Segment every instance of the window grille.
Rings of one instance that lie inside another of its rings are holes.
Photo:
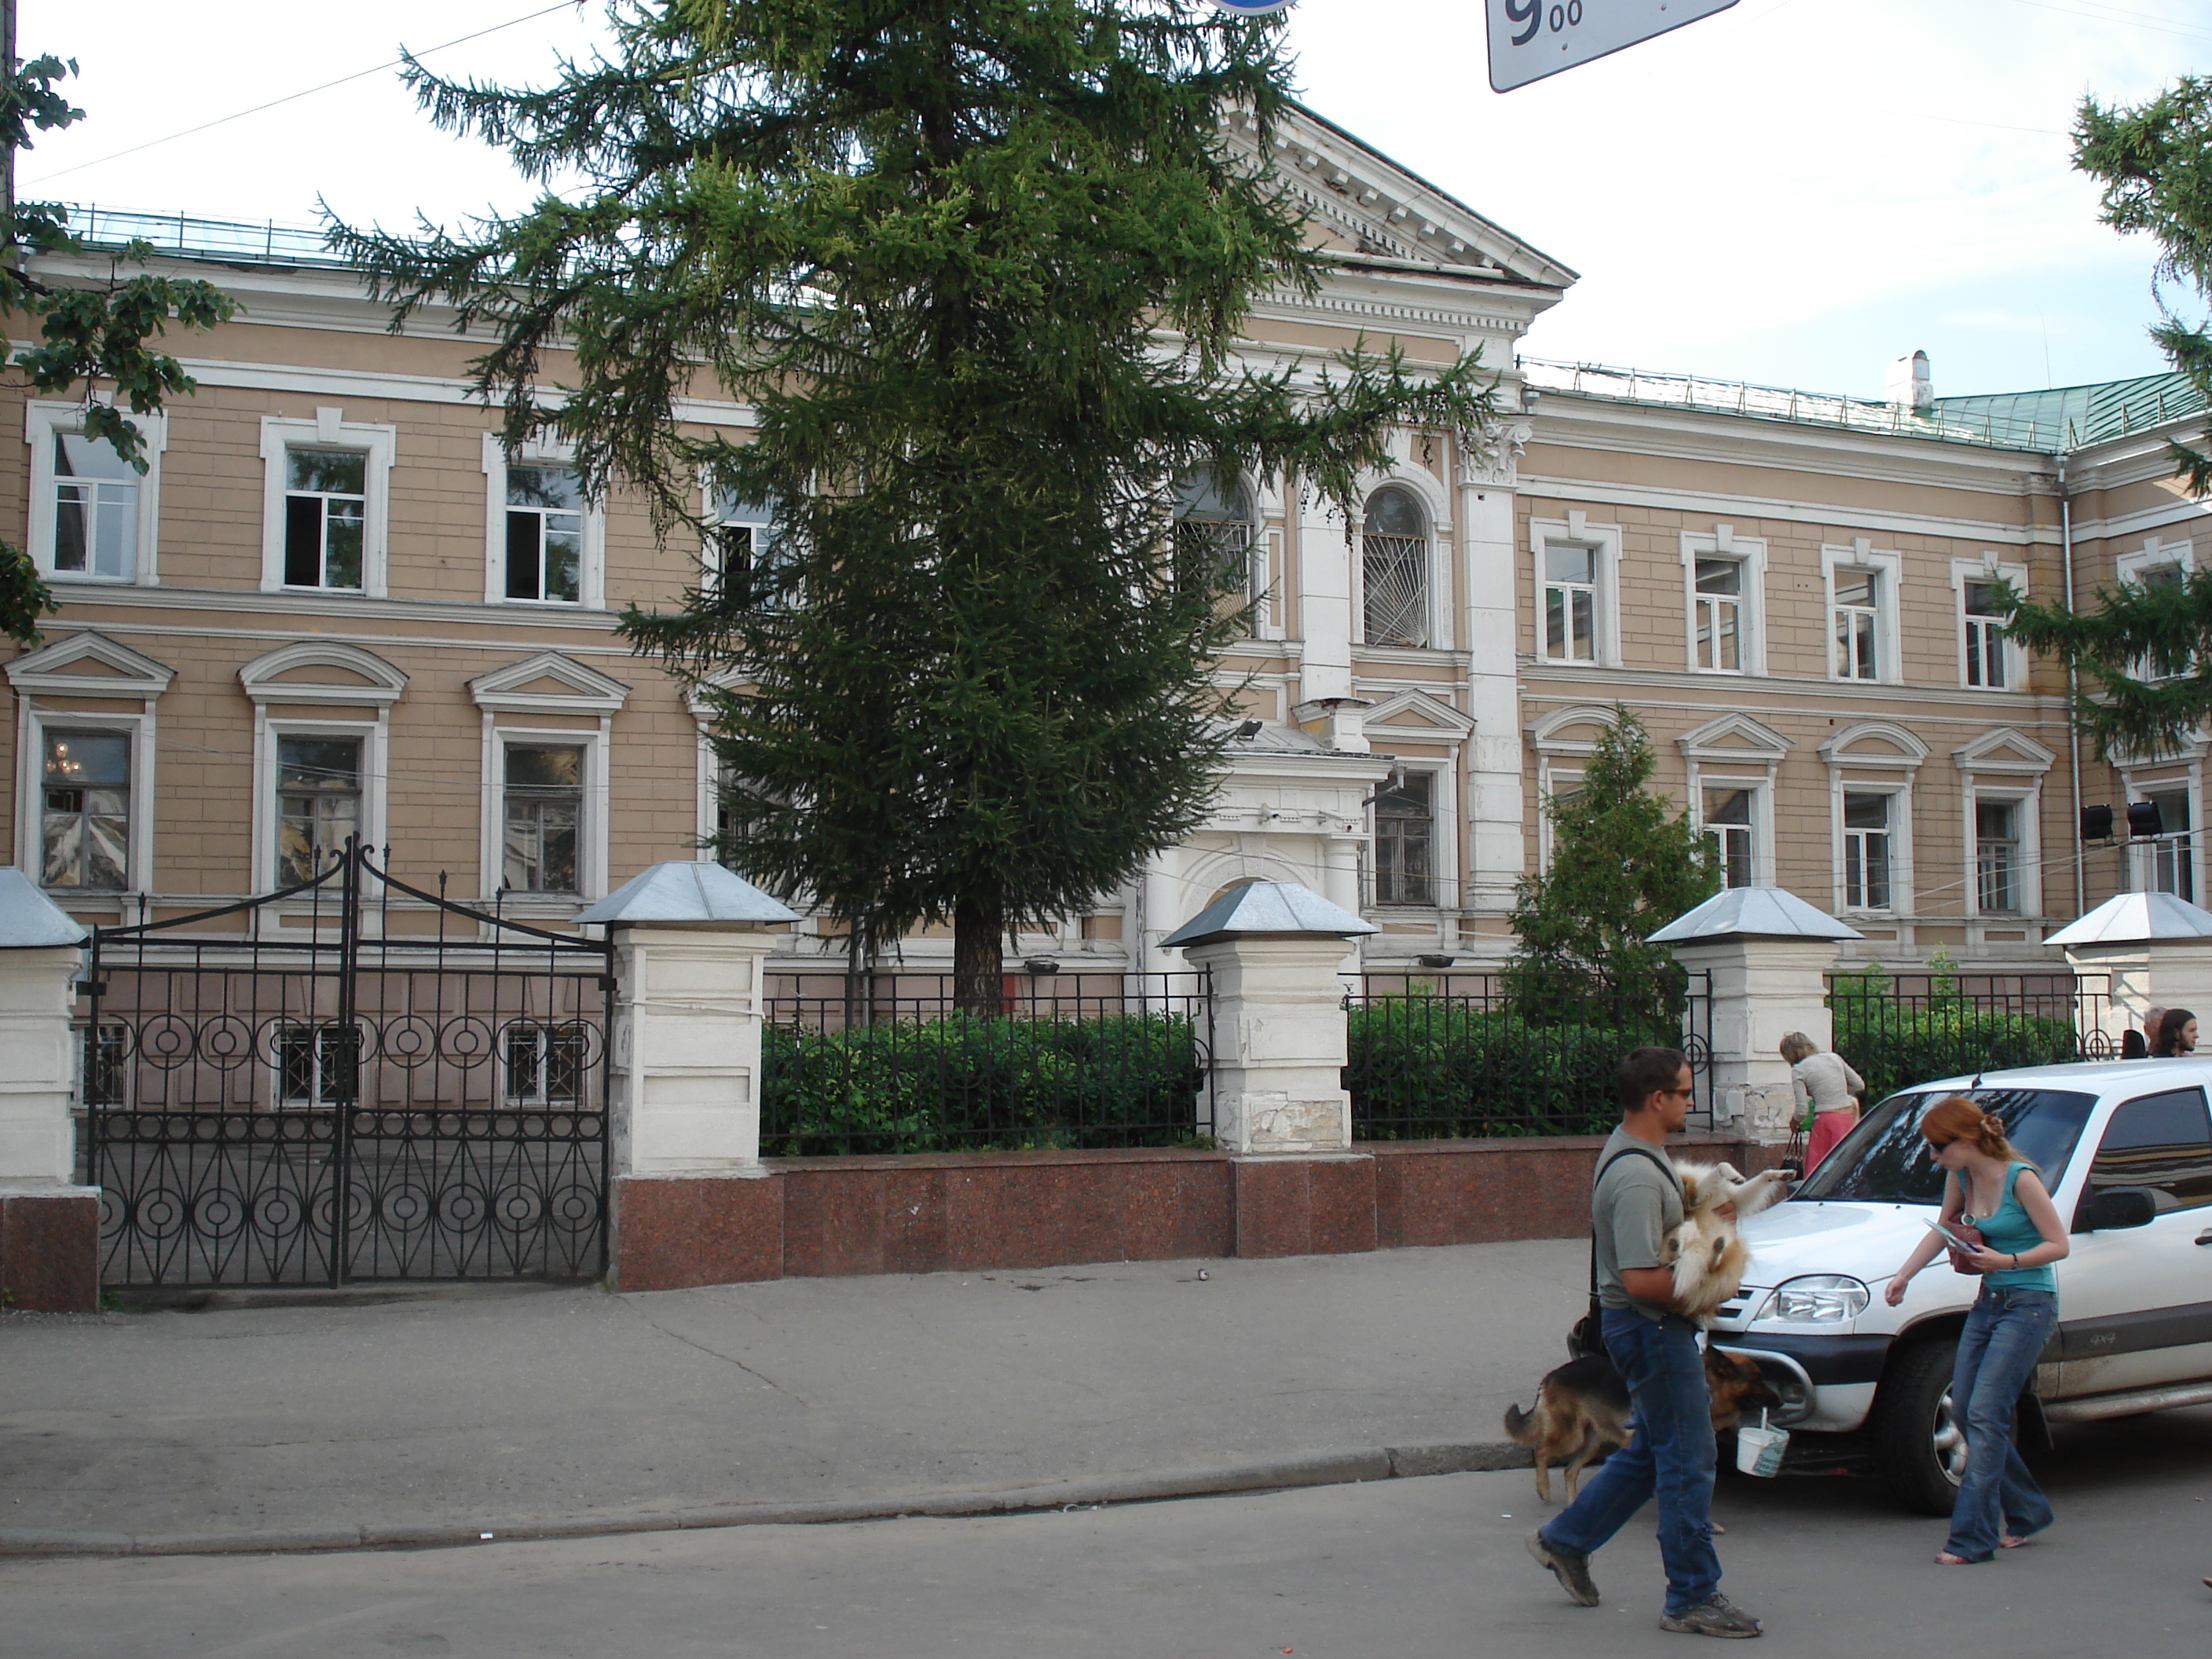
[[[1429,544],[1425,515],[1418,501],[1406,490],[1385,487],[1369,499],[1364,514],[1362,557],[1364,638],[1369,644],[1424,647],[1429,641]]]

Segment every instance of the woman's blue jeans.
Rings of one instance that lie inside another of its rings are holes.
[[[2051,1508],[2019,1455],[2010,1433],[2015,1406],[2055,1326],[2057,1300],[2053,1291],[1984,1285],[1968,1315],[1960,1341],[1952,1387],[1953,1410],[1963,1424],[1968,1446],[1967,1466],[1955,1502],[1946,1552],[1976,1563],[1991,1559],[2003,1528],[2022,1537],[2048,1528],[2054,1517]]]
[[[1657,1498],[1657,1534],[1668,1581],[1665,1612],[1683,1613],[1709,1600],[1720,1586],[1721,1569],[1712,1545],[1710,1509],[1715,1479],[1716,1444],[1703,1359],[1692,1329],[1679,1320],[1659,1324],[1634,1311],[1607,1309],[1601,1320],[1605,1346],[1630,1391],[1633,1437],[1583,1483],[1575,1502],[1540,1531],[1547,1545],[1588,1554],[1605,1545],[1650,1499]]]

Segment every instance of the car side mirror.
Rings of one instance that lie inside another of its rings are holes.
[[[2150,1193],[2140,1188],[2112,1188],[2089,1194],[2078,1206],[2072,1231],[2081,1233],[2140,1227],[2150,1222],[2155,1215],[2155,1206]]]

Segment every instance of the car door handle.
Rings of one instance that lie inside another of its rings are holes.
[[[2197,1235],[2195,1240],[2196,1244],[2201,1246],[2212,1245],[2212,1229],[2208,1229]]]

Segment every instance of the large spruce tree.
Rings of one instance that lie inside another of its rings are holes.
[[[1282,474],[1343,502],[1395,421],[1470,433],[1490,411],[1489,377],[1469,360],[1441,374],[1408,376],[1394,354],[1259,375],[1237,366],[1238,331],[1257,295],[1312,292],[1325,268],[1267,162],[1290,95],[1277,21],[1231,18],[1196,0],[641,0],[619,12],[617,51],[535,91],[456,84],[410,70],[435,121],[500,144],[539,177],[584,182],[464,235],[333,232],[369,268],[398,316],[436,298],[498,337],[477,368],[514,443],[542,433],[571,442],[587,489],[638,489],[668,538],[716,543],[706,497],[772,504],[773,530],[706,574],[679,612],[628,615],[628,635],[702,689],[726,778],[720,856],[750,876],[848,924],[857,962],[926,921],[951,921],[962,1005],[995,1010],[1006,930],[1093,902],[1197,824],[1214,789],[1228,697],[1212,665],[1238,630],[1237,586],[1207,539],[1169,534],[1177,483],[1199,470]],[[753,441],[735,445],[683,423],[681,399],[702,393],[743,400],[758,411]],[[574,349],[574,384],[546,387],[541,363],[550,348]]]
[[[2066,599],[2031,602],[2015,594],[2009,633],[2031,647],[2056,653],[2082,676],[2075,700],[2078,723],[2106,754],[2117,748],[2149,754],[2172,746],[2212,720],[2212,566],[2176,579],[2098,590],[2093,608],[2077,611]],[[2185,290],[2197,308],[2212,304],[2212,80],[2186,76],[2156,97],[2130,109],[2082,100],[2075,127],[2075,166],[2102,183],[2101,219],[2120,232],[2150,234],[2160,247],[2156,278]],[[2192,319],[2166,306],[2161,295],[2161,319],[2150,333],[2197,394],[2212,405],[2212,332],[2201,314]],[[2179,477],[2195,496],[2212,493],[2212,458],[2196,444],[2169,444]]]

